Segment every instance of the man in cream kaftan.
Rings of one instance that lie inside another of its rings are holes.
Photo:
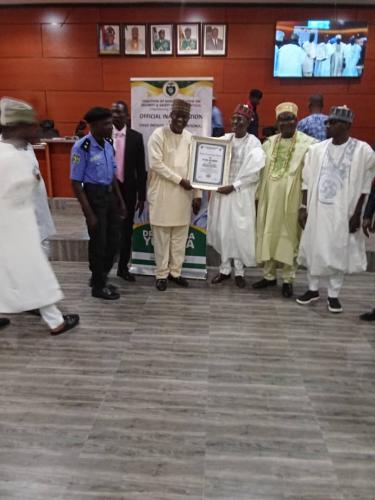
[[[167,278],[182,286],[188,286],[187,280],[180,275],[185,256],[185,248],[187,240],[193,200],[193,193],[191,183],[187,181],[191,139],[191,133],[185,130],[187,124],[190,117],[190,104],[180,99],[174,99],[172,109],[170,126],[157,128],[152,134],[148,143],[149,173],[147,198],[149,205],[150,221],[152,229],[156,268],[156,288],[163,292],[167,287]],[[200,200],[198,197],[194,202],[194,211],[199,210]]]
[[[18,313],[28,310],[39,309],[43,319],[50,328],[51,334],[55,335],[65,332],[78,324],[79,315],[62,315],[54,303],[63,298],[58,282],[40,244],[40,235],[37,225],[33,194],[37,180],[24,156],[19,150],[27,146],[34,134],[35,114],[33,108],[26,103],[8,98],[3,98],[0,102],[3,137],[0,143],[0,235],[0,312],[9,313]]]
[[[300,208],[300,221],[304,228],[299,251],[298,262],[308,268],[309,290],[296,301],[303,305],[319,299],[319,277],[328,278],[328,308],[330,312],[337,313],[342,311],[338,296],[343,283],[344,273],[352,273],[364,271],[367,264],[364,237],[359,229],[362,208],[365,196],[370,192],[375,166],[375,154],[367,143],[349,137],[349,130],[353,115],[349,108],[342,106],[331,109],[327,125],[328,133],[332,138],[312,147],[308,153],[303,171],[303,180],[304,202]]]
[[[229,185],[221,188],[211,194],[208,211],[208,244],[212,245],[221,256],[221,264],[219,274],[213,278],[212,283],[217,284],[231,277],[231,259],[234,260],[236,286],[245,287],[244,272],[244,266],[252,266],[256,265],[255,252],[255,194],[259,178],[259,174],[265,163],[265,156],[259,140],[254,136],[246,133],[252,116],[252,109],[247,105],[238,105],[232,117],[232,127],[233,133],[225,135],[224,139],[232,139],[232,155],[229,174]]]
[[[302,170],[304,157],[310,145],[317,141],[303,133],[296,131],[298,107],[292,103],[283,103],[276,107],[276,113],[280,134],[271,137],[263,146],[266,156],[266,166],[262,173],[262,177],[258,191],[257,235],[256,247],[257,261],[264,264],[264,275],[263,279],[253,284],[253,288],[260,289],[277,285],[276,274],[277,263],[281,263],[283,267],[282,275],[283,279],[282,295],[287,298],[291,297],[293,293],[292,283],[295,277],[296,263],[300,234],[298,223],[298,210],[301,198]]]

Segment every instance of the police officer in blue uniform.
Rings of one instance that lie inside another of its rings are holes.
[[[89,110],[84,117],[90,128],[90,133],[86,135],[75,143],[71,152],[71,171],[70,176],[74,193],[79,201],[85,217],[90,238],[89,243],[89,266],[92,273],[91,283],[92,289],[92,296],[108,300],[114,300],[120,297],[116,288],[111,285],[107,285],[107,276],[112,267],[119,245],[121,217],[126,217],[126,208],[115,177],[116,166],[111,136],[112,132],[112,115],[110,109],[96,107]]]

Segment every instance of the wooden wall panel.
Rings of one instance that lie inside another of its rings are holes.
[[[148,77],[173,76],[177,77],[192,76],[213,76],[215,80],[215,87],[219,92],[222,88],[222,70],[224,58],[182,58],[169,58],[153,57],[148,59],[146,65],[140,64],[139,59],[127,58],[118,59],[110,58],[103,61],[103,81],[105,90],[117,90],[121,91],[129,89],[131,77]]]
[[[110,107],[115,100],[119,100],[130,101],[130,93],[128,92],[114,91],[116,92],[47,92],[47,106],[49,114],[55,118],[55,120],[63,122],[74,122],[79,120],[91,107],[96,106]]]
[[[70,7],[62,7],[50,6],[46,7],[38,6],[1,7],[0,8],[0,24],[6,25],[9,24],[33,24],[50,23],[54,22],[63,23],[69,13]]]
[[[96,35],[96,24],[66,24],[62,26],[58,25],[43,25],[42,29],[43,41],[43,53],[45,57],[52,57],[73,58],[82,57],[95,58],[97,54],[97,47],[95,43]]]
[[[30,26],[20,25],[0,25],[0,58],[5,57],[28,57],[26,58],[40,57],[42,54],[41,29],[39,24]]]
[[[228,126],[231,114],[236,104],[246,100],[250,88],[258,87],[264,91],[264,98],[259,109],[261,125],[271,125],[274,120],[274,108],[281,100],[295,100],[300,107],[302,117],[307,114],[306,104],[309,94],[321,92],[325,95],[326,106],[345,103],[352,106],[356,114],[356,122],[353,131],[361,138],[368,140],[375,139],[375,125],[372,114],[375,103],[375,9],[360,7],[339,8],[316,6],[301,7],[293,6],[191,6],[93,6],[0,7],[0,53],[1,95],[12,95],[29,101],[35,105],[42,118],[53,117],[62,135],[71,135],[82,114],[93,105],[110,105],[114,99],[121,98],[130,101],[130,78],[150,76],[214,76],[214,90]],[[365,73],[361,80],[281,80],[272,78],[274,26],[278,19],[334,18],[349,20],[368,20],[370,26]],[[97,22],[228,22],[229,49],[227,57],[153,58],[105,58],[97,56],[96,27]],[[50,23],[60,23],[56,27]]]
[[[234,26],[232,25],[228,33],[229,36],[228,53],[229,58],[244,59],[270,59],[270,54],[272,54],[274,49],[274,27],[270,24],[239,24]],[[257,69],[255,60],[253,66],[253,70]]]
[[[101,62],[95,59],[41,58],[21,58],[15,59],[5,58],[0,60],[2,74],[6,75],[1,84],[3,88],[19,90],[23,89],[38,90],[100,90],[102,86]]]

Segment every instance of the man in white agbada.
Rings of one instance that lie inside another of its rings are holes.
[[[168,278],[179,286],[188,287],[188,281],[181,274],[189,228],[191,216],[192,204],[194,213],[198,213],[201,201],[199,192],[193,200],[192,186],[187,178],[188,172],[191,138],[192,134],[185,129],[190,117],[190,103],[180,99],[174,99],[170,116],[171,121],[169,126],[157,128],[150,137],[148,145],[149,170],[147,200],[149,205],[150,221],[152,229],[156,268],[156,288],[160,291],[166,290]]]
[[[375,166],[375,154],[367,143],[349,137],[349,131],[353,118],[353,112],[345,106],[332,107],[327,124],[327,133],[332,138],[311,147],[306,157],[303,172],[303,200],[299,212],[300,225],[304,228],[299,251],[298,262],[307,268],[308,291],[296,300],[301,305],[308,304],[319,299],[319,283],[321,277],[328,278],[328,310],[333,313],[339,313],[343,311],[338,296],[344,280],[344,273],[353,273],[365,271],[367,265],[364,238],[362,233],[359,229],[361,225],[361,211],[366,194],[370,192]]]
[[[33,147],[31,143],[27,143],[26,148],[19,148],[18,150],[19,154],[23,156],[25,164],[29,166],[33,174],[38,181],[37,183],[34,183],[33,198],[35,212],[40,238],[42,248],[48,258],[49,257],[50,251],[50,243],[49,238],[55,234],[56,234],[56,230],[49,206],[48,201],[48,197],[45,184],[39,168],[39,164],[34,151]],[[14,127],[8,127],[4,138],[8,143],[18,138],[12,136],[16,132]],[[0,140],[2,140],[4,136],[0,135]]]
[[[359,62],[361,55],[361,49],[360,45],[356,41],[355,37],[353,36],[349,39],[349,43],[345,47],[344,52],[345,66],[343,71],[342,76],[349,77],[353,76],[354,77],[358,76],[358,70],[357,65]]]
[[[339,33],[336,37],[336,43],[333,45],[334,49],[331,58],[331,76],[342,76],[343,69],[344,65],[344,55],[345,45],[342,41],[342,37]]]
[[[259,179],[259,173],[265,164],[265,156],[259,140],[254,136],[246,132],[252,117],[252,109],[247,105],[239,104],[232,115],[232,134],[225,134],[224,139],[232,139],[233,143],[232,155],[229,174],[229,185],[221,187],[211,195],[208,211],[208,244],[212,245],[221,255],[221,263],[219,274],[212,279],[212,284],[217,284],[231,277],[231,259],[234,259],[235,277],[236,285],[241,288],[245,287],[244,266],[256,266],[255,247],[255,223],[256,219],[255,206],[255,195]]]
[[[334,51],[335,50],[334,45],[329,42],[329,36],[325,34],[324,38],[320,38],[321,41],[318,44],[316,50],[316,57],[314,69],[314,76],[319,77],[326,77],[330,76],[331,72],[331,58]]]
[[[277,76],[282,77],[302,77],[302,66],[306,58],[306,53],[300,46],[298,42],[298,36],[295,34],[293,34],[289,42],[281,47],[278,53],[278,65]]]
[[[304,60],[302,68],[303,76],[310,77],[313,75],[314,65],[316,54],[315,34],[310,32],[309,40],[304,42],[302,47],[306,54],[305,60]]]
[[[25,149],[35,136],[35,126],[37,122],[34,109],[26,103],[10,98],[3,98],[0,102],[1,121],[3,138],[0,144],[0,253],[0,313],[18,313],[39,308],[42,318],[49,327],[51,335],[58,335],[75,327],[79,321],[79,315],[62,315],[55,303],[63,298],[59,285],[40,243],[40,237],[35,214],[34,196],[35,184],[39,182],[30,167],[30,163],[21,151]]]

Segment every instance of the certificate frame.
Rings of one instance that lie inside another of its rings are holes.
[[[191,185],[195,188],[205,190],[216,190],[223,186],[228,185],[229,179],[229,170],[232,152],[232,143],[231,139],[213,138],[198,136],[192,136],[191,149],[189,168],[189,178]],[[207,162],[212,165],[212,172],[206,173]],[[212,174],[212,181],[208,180]]]

